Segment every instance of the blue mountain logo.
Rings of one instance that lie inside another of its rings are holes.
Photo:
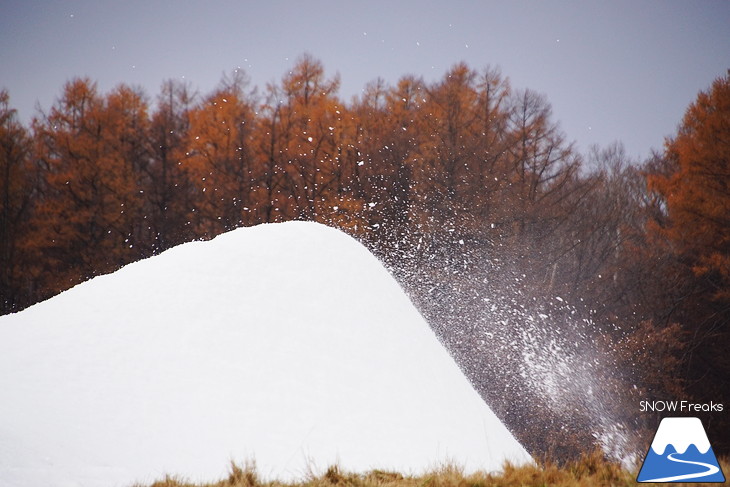
[[[700,419],[695,417],[670,417],[662,419],[637,478],[637,482],[678,482],[723,483],[725,479]]]

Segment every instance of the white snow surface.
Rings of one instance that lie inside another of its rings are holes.
[[[149,483],[170,474],[192,481],[214,481],[227,475],[231,460],[240,464],[254,460],[263,479],[301,480],[308,472],[321,473],[333,463],[347,470],[387,469],[416,474],[450,461],[470,470],[500,470],[505,460],[520,464],[532,459],[481,399],[394,279],[364,247],[340,231],[312,223],[294,222],[237,229],[207,242],[192,242],[88,281],[22,312],[0,318],[0,486],[128,486],[136,482]]]
[[[668,445],[672,444],[679,454],[685,453],[688,447],[692,444],[696,446],[700,453],[704,454],[712,447],[700,419],[696,417],[666,417],[662,419],[651,445],[652,450],[659,455],[663,455],[665,450]]]

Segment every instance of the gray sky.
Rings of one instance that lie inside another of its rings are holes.
[[[60,94],[63,84],[74,76],[90,76],[104,92],[121,82],[142,86],[153,99],[164,79],[184,77],[204,94],[214,88],[224,72],[243,67],[256,87],[280,80],[304,51],[323,61],[328,75],[341,74],[340,96],[347,101],[378,75],[390,83],[407,74],[422,75],[427,82],[440,78],[453,63],[464,61],[471,67],[499,66],[515,88],[529,88],[546,95],[563,130],[583,150],[593,143],[623,142],[632,157],[645,157],[674,132],[688,104],[717,77],[722,76],[730,66],[730,1],[699,1],[612,0],[608,1],[429,1],[365,0],[357,1],[132,0],[111,2],[102,0],[4,0],[0,7],[0,87],[7,88],[23,122],[31,120],[37,105],[46,110]]]

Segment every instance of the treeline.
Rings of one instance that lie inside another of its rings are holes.
[[[239,70],[225,76],[214,91],[201,97],[186,82],[166,81],[153,103],[141,89],[122,85],[102,94],[91,79],[70,80],[53,106],[25,127],[15,117],[7,92],[0,92],[0,306],[3,313],[15,312],[83,281],[190,240],[207,239],[236,227],[298,219],[317,221],[342,228],[365,243],[388,264],[483,395],[532,452],[569,456],[597,439],[584,429],[589,411],[567,428],[558,407],[531,407],[532,395],[504,392],[526,382],[527,369],[513,366],[525,357],[506,346],[527,328],[515,316],[552,316],[548,326],[561,331],[569,320],[583,339],[615,358],[608,371],[593,370],[605,391],[622,391],[623,402],[612,399],[612,417],[639,429],[638,401],[679,396],[718,402],[726,400],[728,321],[730,314],[730,182],[728,77],[722,78],[690,108],[677,135],[667,141],[666,150],[645,161],[629,160],[620,144],[579,154],[553,119],[547,98],[530,90],[515,90],[496,68],[477,70],[458,63],[434,83],[405,75],[394,87],[376,79],[349,103],[338,98],[338,77],[327,77],[320,61],[304,55],[281,80],[257,92]],[[727,433],[713,446],[727,453]]]
[[[7,93],[3,95],[3,255],[2,304],[4,313],[19,309],[86,279],[192,239],[206,239],[239,226],[297,219],[314,220],[341,226],[369,241],[393,246],[414,227],[423,233],[441,232],[447,225],[456,238],[515,241],[541,227],[555,227],[565,200],[578,189],[580,160],[550,117],[550,108],[545,98],[527,90],[514,93],[496,69],[478,73],[463,65],[454,66],[440,82],[429,85],[414,77],[404,77],[394,88],[376,80],[351,104],[337,99],[338,78],[326,78],[321,62],[305,55],[281,81],[260,95],[249,93],[244,73],[237,71],[225,77],[214,92],[202,97],[181,81],[165,81],[153,109],[145,92],[123,84],[103,95],[90,79],[75,79],[65,84],[60,97],[47,113],[39,113],[28,130],[14,120]]]

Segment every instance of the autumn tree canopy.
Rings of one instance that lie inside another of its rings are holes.
[[[710,90],[699,94],[696,101],[688,108],[676,136],[668,140],[666,156],[672,173],[651,178],[652,187],[665,199],[668,219],[662,231],[675,246],[673,250],[685,260],[697,276],[703,276],[716,297],[730,301],[730,74],[716,80]]]

